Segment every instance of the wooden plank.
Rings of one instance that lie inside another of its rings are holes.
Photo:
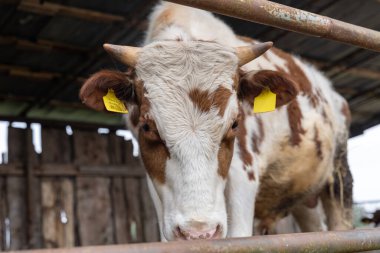
[[[75,224],[74,215],[74,202],[73,183],[71,179],[42,179],[42,194],[43,216],[42,222],[43,224],[43,232],[44,248],[71,247],[75,246],[75,233],[74,228]]]
[[[83,48],[73,45],[47,40],[40,40],[34,41],[25,39],[21,39],[17,37],[0,35],[0,45],[14,46],[19,49],[26,50],[44,52],[50,52],[75,53],[84,53],[88,52],[88,49]]]
[[[80,246],[94,245],[113,244],[113,229],[111,213],[111,203],[109,191],[110,185],[110,179],[98,177],[89,178],[87,177],[77,177],[77,214],[79,226],[79,230]]]
[[[34,149],[32,131],[29,127],[27,130],[27,163],[26,167],[27,183],[27,207],[28,213],[27,212],[28,235],[28,249],[41,248],[42,246],[42,237],[41,214],[41,198],[40,183],[40,179],[35,177],[34,171],[34,167],[39,163],[37,154]]]
[[[122,178],[118,177],[113,177],[111,182],[112,186],[111,190],[112,202],[113,218],[115,231],[114,232],[115,242],[119,244],[124,243],[128,243],[128,229],[127,206],[124,189],[124,182]],[[127,171],[125,165],[122,165],[123,155],[122,145],[124,144],[124,138],[118,136],[113,132],[108,135],[108,141],[109,143],[108,148],[110,164],[116,165],[119,169],[114,169],[115,172],[122,171]]]
[[[160,240],[160,237],[158,225],[158,221],[154,205],[149,192],[146,178],[145,178],[141,180],[141,191],[143,216],[142,221],[143,219],[144,241],[147,242],[156,242]]]
[[[26,200],[25,196],[26,194],[25,182],[26,184],[25,178],[15,177],[9,177],[6,179],[7,189],[7,201],[9,209],[8,210],[8,216],[10,221],[11,239],[10,249],[14,250],[27,249],[27,239],[26,204],[25,206]]]
[[[21,176],[25,174],[25,171],[22,165],[20,164],[0,164],[0,175],[17,176]]]
[[[127,214],[128,216],[126,199],[124,189],[124,183],[122,178],[112,178],[112,206],[114,215],[115,239],[115,243],[119,244],[123,244],[128,243],[128,237],[129,239],[128,230],[128,221]]]
[[[71,163],[71,157],[70,153],[71,149],[70,144],[69,137],[66,133],[65,128],[50,128],[42,127],[41,137],[42,139],[42,149],[43,151],[41,155],[41,159],[42,163]]]
[[[42,178],[42,194],[43,216],[42,220],[43,226],[43,236],[44,246],[48,248],[65,247],[73,247],[75,243],[74,232],[75,221],[74,216],[74,200],[73,182],[71,179],[61,178]],[[66,133],[64,128],[50,128],[42,127],[42,150],[41,161],[48,164],[40,167],[40,172],[42,173],[46,172],[51,175],[56,169],[55,165],[59,165],[59,163],[70,165],[71,159],[71,150],[69,137]],[[62,172],[62,165],[57,168]],[[58,141],[60,145],[56,145]]]
[[[110,179],[99,177],[83,177],[79,176],[76,181],[77,183],[77,190],[76,194],[77,198],[77,211],[80,245],[89,245],[110,244],[114,243],[112,216],[111,208],[110,185]],[[75,130],[73,136],[75,148],[75,164],[80,165],[91,165],[108,164],[109,160],[107,149],[107,140],[106,136],[101,136],[95,132]]]
[[[5,230],[4,223],[6,216],[6,210],[5,191],[5,178],[0,176],[0,251],[5,251],[6,249],[5,245],[4,234]]]
[[[122,137],[118,136],[114,133],[110,133],[108,136],[108,138],[109,146],[108,144],[109,160],[110,164],[121,164],[122,162],[123,153],[122,151],[122,147],[124,140]]]
[[[43,179],[41,183],[42,193],[42,209],[43,213],[42,217],[42,228],[43,242],[44,248],[54,248],[58,247],[57,236],[58,238],[56,224],[58,219],[56,209],[55,207],[57,202],[56,197],[56,191],[55,187],[56,183],[56,180],[48,179]]]
[[[122,22],[126,20],[123,16],[105,13],[91,10],[73,7],[58,4],[49,2],[41,2],[38,0],[22,0],[17,9],[38,14],[53,16],[59,14],[74,17],[91,21],[96,22],[103,22],[107,23],[116,22]]]
[[[74,187],[73,180],[68,178],[60,179],[60,192],[59,196],[60,202],[59,208],[60,222],[58,228],[59,233],[58,234],[58,246],[67,248],[68,247],[75,247],[75,235],[74,200]]]
[[[141,167],[137,167],[129,169],[126,165],[116,166],[112,166],[104,165],[98,166],[92,165],[94,166],[80,166],[80,172],[81,174],[91,176],[91,175],[98,176],[96,175],[103,176],[116,176],[121,175],[119,176],[138,177],[143,177],[147,174],[141,169],[138,169]]]
[[[98,134],[94,131],[84,131],[75,129],[73,135],[75,151],[75,157],[74,161],[76,165],[92,165],[109,164],[109,159],[107,149],[107,136],[102,136]]]
[[[80,176],[85,176],[96,177],[100,176],[111,177],[134,177],[138,178],[145,177],[146,175],[145,171],[139,167],[141,169],[127,169],[127,165],[102,165],[97,166],[93,165],[89,166],[77,166],[72,164],[58,163],[45,163],[47,164],[36,165],[33,172],[35,176],[42,177],[65,176],[73,177]],[[21,176],[25,174],[22,166],[15,164],[0,164],[0,175],[15,176]]]
[[[9,218],[10,224],[11,241],[9,250],[25,249],[27,245],[27,234],[26,211],[26,186],[25,188],[26,182],[25,178],[17,177],[6,177],[6,198],[8,209],[7,217]],[[8,153],[9,163],[24,163],[26,156],[26,129],[18,129],[10,127],[8,130]]]
[[[140,195],[140,186],[139,181],[134,179],[126,178],[124,182],[125,184],[125,190],[128,208],[128,219],[129,237],[130,235],[129,241],[134,243],[143,241],[143,237],[142,224],[141,219],[142,219],[141,215],[142,209],[141,211]]]

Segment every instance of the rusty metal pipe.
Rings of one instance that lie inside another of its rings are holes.
[[[380,52],[380,32],[351,24],[327,17],[301,10],[265,0],[168,0],[168,1],[180,4],[198,8],[225,15],[234,17],[283,29],[309,35],[333,40]]]
[[[183,253],[202,253],[204,252],[211,253],[215,252],[220,253],[237,253],[272,252],[290,253],[297,252],[317,252],[321,253],[328,252],[333,252],[337,253],[342,252],[354,252],[376,250],[380,250],[380,229],[366,229],[364,230],[338,231],[332,232],[323,232],[260,236],[244,238],[239,238],[216,240],[179,242],[161,243],[129,244],[125,245],[101,246],[87,247],[64,249],[51,249],[23,251],[10,251],[16,253],[166,253],[170,252]]]

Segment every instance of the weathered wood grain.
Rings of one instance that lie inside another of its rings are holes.
[[[57,180],[49,179],[43,179],[41,183],[42,191],[42,213],[43,211],[42,220],[43,242],[44,248],[54,248],[58,247],[57,237],[58,239],[57,223],[59,220],[58,214],[56,208],[57,197],[56,192],[56,187]]]
[[[73,180],[69,178],[62,178],[59,183],[60,189],[59,194],[60,204],[59,209],[60,221],[58,229],[59,233],[58,234],[58,243],[59,247],[75,247],[75,231],[74,198],[74,187]]]
[[[77,190],[76,194],[77,202],[77,211],[80,245],[89,245],[110,244],[114,243],[113,228],[110,191],[110,179],[101,177],[84,177],[81,176],[76,179],[77,185]],[[80,165],[94,165],[109,164],[109,159],[107,148],[107,136],[101,136],[94,132],[74,130],[73,136],[75,148],[75,164]]]
[[[72,179],[66,178],[61,178],[47,177],[42,179],[41,185],[42,189],[42,204],[43,208],[42,212],[43,240],[45,248],[67,247],[71,247],[75,246],[75,232],[74,228],[75,224],[74,205],[74,184]],[[42,128],[42,151],[41,159],[46,165],[41,168],[42,172],[49,171],[53,171],[57,168],[53,164],[68,163],[71,161],[71,153],[69,135],[68,137],[63,128],[60,129]]]
[[[122,178],[118,178],[114,177],[116,178],[112,178],[112,203],[113,213],[115,232],[115,242],[119,244],[128,243],[129,234],[128,225],[128,216],[126,198],[124,190],[124,183]]]
[[[6,216],[6,210],[5,191],[4,193],[5,187],[5,181],[4,177],[0,177],[0,251],[2,251],[6,250],[5,246],[4,235],[5,230],[4,223]]]
[[[143,207],[142,219],[143,223],[144,237],[144,241],[147,242],[155,242],[159,241],[160,238],[158,226],[158,221],[154,205],[149,193],[148,187],[146,179],[142,179],[140,183],[141,185],[141,195]]]
[[[41,198],[40,183],[40,179],[35,176],[34,171],[35,167],[39,164],[39,160],[34,148],[32,130],[27,128],[27,136],[26,143],[27,148],[26,167],[27,189],[27,214],[28,236],[28,248],[42,248],[42,236],[41,213]]]
[[[139,181],[130,178],[126,178],[124,182],[125,182],[125,190],[128,208],[128,219],[129,237],[130,235],[129,241],[134,243],[137,242],[142,242],[143,240],[142,222],[141,221],[142,217],[141,216],[142,213],[141,204],[140,186]]]
[[[113,227],[111,213],[111,203],[109,191],[110,185],[110,179],[97,177],[77,177],[77,212],[79,231],[80,245],[84,246],[89,245],[95,245],[110,244],[114,243],[113,236]]]
[[[74,130],[73,138],[74,142],[75,152],[74,151],[75,157],[74,163],[78,165],[92,165],[109,164],[109,158],[107,148],[108,143],[107,142],[107,136],[103,135],[100,135],[95,132],[76,130]]]
[[[27,220],[26,205],[27,201],[26,197],[26,182],[25,178],[19,177],[6,177],[6,198],[8,209],[7,216],[10,222],[10,226],[11,240],[9,249],[13,250],[24,249],[27,247]],[[9,127],[8,132],[8,159],[9,163],[23,163],[26,156],[27,156],[26,133],[25,129],[18,129]]]

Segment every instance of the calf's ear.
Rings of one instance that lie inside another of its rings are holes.
[[[103,101],[103,97],[107,94],[109,89],[113,90],[117,98],[123,102],[127,107],[127,104],[131,104],[136,102],[134,87],[134,74],[132,70],[126,73],[118,71],[107,70],[103,70],[94,74],[86,80],[82,87],[79,94],[81,101],[89,107],[96,110],[101,111],[106,111],[106,109]]]
[[[269,88],[271,92],[276,94],[276,108],[284,105],[292,101],[297,96],[299,88],[297,84],[292,80],[290,76],[284,73],[276,71],[266,70],[260,71],[251,71],[240,75],[239,87],[238,94],[240,100],[243,100],[253,104],[254,99],[261,94],[263,90]]]

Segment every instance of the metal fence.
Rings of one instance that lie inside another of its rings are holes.
[[[206,240],[182,242],[136,244],[107,246],[89,247],[66,249],[36,250],[32,251],[22,251],[26,253],[121,253],[162,253],[166,252],[187,253],[202,253],[206,252],[211,253],[223,253],[227,252],[232,253],[276,252],[286,253],[301,252],[316,252],[320,253],[329,252],[344,253],[374,250],[380,250],[380,229],[369,229],[367,230],[359,230],[332,232],[323,232],[292,234],[263,236],[217,240]]]
[[[203,9],[221,14],[238,18],[275,27],[308,35],[325,38],[361,47],[380,52],[380,32],[354,25],[334,19],[283,5],[264,0],[246,0],[242,1],[228,0],[169,0],[167,1]]]

